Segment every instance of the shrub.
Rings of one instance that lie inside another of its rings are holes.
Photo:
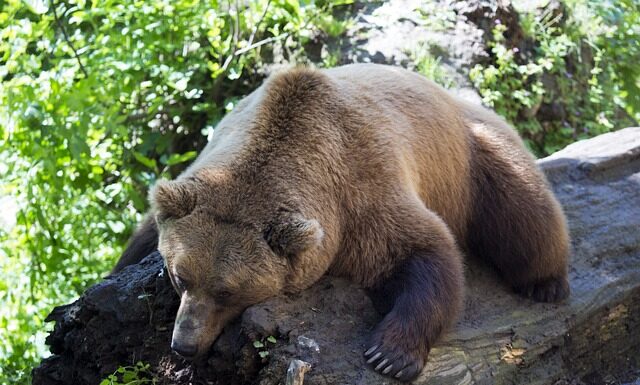
[[[533,49],[519,50],[517,42],[505,37],[506,27],[499,23],[494,26],[491,47],[491,63],[477,64],[470,72],[470,78],[486,103],[515,125],[532,151],[538,155],[548,155],[574,141],[633,124],[633,120],[640,117],[638,84],[640,77],[640,69],[632,64],[640,60],[640,50],[636,44],[628,44],[640,37],[637,20],[640,15],[640,6],[631,0],[619,2],[616,6],[608,2],[574,0],[557,12],[550,9],[542,13],[530,12],[521,15],[521,23],[526,40],[524,46],[532,43]]]

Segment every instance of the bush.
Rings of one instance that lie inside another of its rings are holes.
[[[520,16],[525,39],[507,39],[507,27],[499,23],[494,26],[491,46],[491,59],[489,64],[477,64],[470,72],[470,78],[486,104],[515,125],[532,151],[540,156],[548,155],[575,141],[634,124],[640,117],[639,90],[640,68],[634,64],[640,60],[640,49],[636,43],[640,37],[640,28],[637,22],[640,17],[640,5],[632,0],[624,0],[615,3],[586,0],[573,0],[555,12],[551,7],[540,13],[530,11]],[[520,49],[529,45],[534,49]]]

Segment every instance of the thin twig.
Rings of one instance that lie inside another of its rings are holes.
[[[283,34],[282,34],[264,39],[259,41],[254,44],[248,46],[236,51],[234,54],[236,55],[240,55],[263,45],[287,38],[291,34],[288,32]]]
[[[236,0],[235,3],[235,14],[234,23],[235,27],[233,29],[233,36],[232,51],[225,61],[221,69],[224,73],[228,67],[231,63],[231,61],[235,58],[239,39],[239,10],[238,1]],[[231,17],[231,1],[228,2],[229,10],[229,14]]]
[[[51,6],[56,23],[61,31],[66,42],[69,46],[73,52],[74,56],[78,63],[81,70],[86,78],[88,78],[88,73],[83,65],[77,52],[70,40],[70,39],[61,21],[58,16],[54,0],[50,1]]]
[[[235,44],[232,48],[232,52],[226,59],[223,66],[221,68],[223,73],[227,69],[234,57],[241,55],[251,50],[270,43],[289,38],[291,36],[291,32],[284,33],[261,40],[255,43],[252,43],[258,30],[259,26],[264,19],[268,10],[271,0],[269,0],[260,19],[254,28],[248,41],[249,45],[241,49],[237,49],[238,32],[239,28],[238,24],[238,20],[236,17],[236,28],[233,32]],[[320,12],[307,19],[303,26],[299,30],[301,31],[307,29],[310,23],[313,21],[319,16]],[[207,42],[213,47],[212,43],[207,38]],[[229,0],[229,8],[231,11],[231,5]],[[238,15],[238,8],[236,8],[236,15]],[[236,1],[236,7],[238,7],[237,0]],[[218,79],[222,78],[219,74]]]
[[[265,18],[272,0],[268,0],[263,12],[257,23],[255,25],[249,38],[247,46],[251,46],[252,45],[257,32],[261,24]]]
[[[291,32],[288,32],[275,36],[270,37],[257,42],[252,45],[250,40],[249,45],[235,52],[235,55],[240,55],[263,45],[267,44],[284,39],[288,38],[291,34]],[[319,13],[315,13],[312,17],[308,18],[304,25],[298,31],[302,31],[306,29],[312,21],[318,17]],[[266,15],[266,9],[265,12]]]

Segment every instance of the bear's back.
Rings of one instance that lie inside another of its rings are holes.
[[[348,100],[351,107],[366,117],[364,129],[359,130],[364,138],[360,140],[376,149],[373,159],[384,159],[384,164],[361,163],[360,168],[375,170],[375,175],[388,179],[388,183],[394,186],[391,192],[417,194],[424,204],[443,218],[457,235],[462,236],[466,225],[471,188],[469,175],[471,166],[470,140],[467,119],[458,101],[442,88],[422,76],[404,69],[376,64],[355,64],[328,70],[327,75],[334,81],[341,96]],[[375,177],[370,184],[380,186],[381,181]],[[371,159],[370,150],[361,155],[366,159]]]
[[[443,218],[458,236],[463,236],[468,213],[470,190],[470,138],[464,115],[456,100],[440,87],[419,75],[403,69],[373,64],[356,64],[328,70],[297,68],[274,75],[244,100],[216,126],[213,138],[184,176],[205,168],[230,168],[237,175],[241,175],[247,191],[255,187],[255,193],[276,195],[285,189],[301,196],[309,195],[318,197],[314,211],[327,211],[330,206],[339,207],[329,214],[339,217],[339,211],[364,212],[363,208],[376,207],[382,212],[385,205],[396,204],[398,199],[417,198]]]

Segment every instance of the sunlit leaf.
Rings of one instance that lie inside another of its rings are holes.
[[[173,154],[167,158],[167,159],[164,163],[169,166],[172,166],[178,164],[183,163],[195,158],[198,152],[194,151],[190,151],[183,154]]]

